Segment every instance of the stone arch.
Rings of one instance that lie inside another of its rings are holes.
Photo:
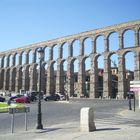
[[[59,47],[61,47],[57,44],[54,44],[52,48],[53,48],[53,60],[56,61],[59,57]]]
[[[80,41],[78,39],[74,39],[71,44],[73,49],[71,50],[73,50],[72,55],[73,53],[73,57],[75,57],[79,56],[80,52]]]
[[[109,51],[115,51],[119,49],[119,42],[118,33],[115,31],[109,33],[107,39],[108,37]],[[115,43],[114,44],[114,42],[115,42]]]
[[[84,55],[89,55],[92,51],[92,38],[91,37],[87,37],[83,39],[84,51]]]
[[[126,29],[123,31],[123,38],[124,48],[134,47],[135,45],[135,37],[134,30],[130,28]]]
[[[100,34],[101,35],[97,35],[95,38],[95,45],[96,49],[95,49],[97,53],[101,53],[104,52],[105,48],[104,41],[104,35]]]
[[[19,65],[20,64],[19,61],[20,57],[19,59],[19,53],[15,53],[14,55],[15,61],[15,66]]]
[[[31,64],[33,59],[33,53],[31,49],[29,50],[28,50],[27,54],[28,52],[28,60],[29,64]]]
[[[110,83],[110,89],[111,87],[110,92],[111,90],[110,94],[110,98],[116,98],[118,94],[118,54],[115,52],[111,53],[110,52],[109,58],[110,56],[110,78],[111,76]]]
[[[68,49],[68,44],[69,43],[65,42],[61,45],[62,47],[62,53],[63,51],[62,56],[63,60],[64,59],[68,58],[68,53],[69,47]]]
[[[47,61],[49,60],[49,47],[47,46],[44,47],[45,56],[44,60]]]

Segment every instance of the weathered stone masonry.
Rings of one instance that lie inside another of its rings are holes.
[[[125,79],[125,67],[124,57],[127,52],[132,52],[136,55],[134,56],[135,61],[134,80],[140,80],[140,41],[139,37],[140,27],[140,20],[136,20],[138,21],[134,21],[116,25],[77,34],[43,42],[38,43],[30,45],[20,48],[14,49],[0,53],[0,90],[6,90],[19,92],[20,89],[24,89],[28,91],[31,90],[38,90],[38,62],[37,51],[41,46],[44,50],[49,47],[49,59],[43,62],[44,69],[42,73],[42,79],[43,83],[42,86],[42,90],[46,92],[46,94],[52,94],[56,91],[59,92],[64,93],[64,89],[65,77],[67,75],[68,83],[68,92],[69,96],[72,96],[74,92],[74,62],[77,58],[79,62],[78,68],[79,66],[78,77],[78,91],[80,94],[84,94],[86,89],[85,88],[85,59],[89,57],[91,59],[90,82],[90,97],[94,98],[98,98],[97,89],[98,82],[97,77],[97,60],[99,56],[104,55],[104,63],[103,92],[103,96],[107,97],[111,95],[111,89],[110,85],[111,80],[110,65],[110,57],[113,53],[118,55],[118,97],[121,99],[126,96]],[[128,48],[124,48],[124,40],[123,36],[126,30],[134,30],[134,35],[135,45]],[[118,34],[119,45],[119,49],[116,51],[109,51],[109,36],[114,32]],[[104,36],[104,52],[101,54],[97,53],[96,48],[96,41],[99,36]],[[86,38],[90,38],[92,41],[92,50],[89,56],[84,55],[84,42]],[[76,39],[80,41],[80,51],[79,56],[75,57],[73,55],[73,43]],[[55,61],[53,59],[53,49],[55,45],[59,45],[58,54],[58,59],[56,60],[57,64],[57,72],[54,71],[54,66]],[[65,60],[63,57],[63,46],[66,42],[68,45],[68,56]],[[66,75],[64,71],[63,64],[67,60],[67,70]],[[32,54],[32,63],[29,62],[29,53]],[[44,66],[47,65],[47,68]],[[54,76],[56,73],[56,77]]]

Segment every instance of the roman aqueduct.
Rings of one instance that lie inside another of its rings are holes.
[[[98,98],[99,96],[97,91],[98,83],[97,77],[98,67],[98,61],[97,61],[100,56],[103,56],[104,60],[103,86],[103,96],[108,98],[111,92],[111,63],[110,58],[113,54],[117,54],[118,58],[118,91],[117,96],[121,99],[126,96],[126,80],[125,71],[126,73],[125,64],[125,56],[129,51],[134,53],[134,80],[140,80],[140,20],[138,20],[107,27],[84,32],[77,34],[55,39],[30,45],[23,47],[6,51],[0,53],[0,90],[7,91],[12,91],[19,92],[21,88],[27,91],[38,90],[38,57],[37,52],[40,47],[44,48],[45,54],[44,60],[42,65],[43,69],[42,74],[42,83],[41,87],[43,91],[47,94],[52,94],[56,92],[64,93],[65,80],[66,76],[68,80],[68,84],[67,88],[69,96],[72,96],[74,92],[74,64],[75,60],[78,60],[78,91],[80,94],[84,94],[86,89],[85,84],[86,79],[85,76],[86,73],[85,68],[85,62],[88,57],[91,61],[90,63],[91,67],[90,72],[90,91],[89,96],[93,98]],[[135,37],[131,39],[134,40],[134,46],[124,47],[124,34],[129,30],[133,31]],[[118,49],[112,51],[110,47],[110,36],[114,33],[116,33],[118,37]],[[97,40],[101,35],[104,39],[104,51],[101,53],[97,52]],[[88,39],[92,40],[91,41],[91,50],[89,54],[85,54],[86,47],[84,42]],[[76,56],[72,55],[75,53],[73,49],[73,45],[75,41],[79,41],[79,54]],[[58,49],[58,58],[54,60],[54,49],[57,45]],[[64,63],[67,62],[67,71],[64,70]],[[64,51],[67,46],[67,57],[64,57],[66,52]],[[58,65],[57,66],[57,71],[54,70],[54,64]],[[45,53],[47,49],[48,53]],[[45,58],[49,58],[46,60]]]

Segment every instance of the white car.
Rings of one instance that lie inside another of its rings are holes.
[[[66,96],[60,93],[56,93],[58,96],[59,94],[60,100],[66,100]]]

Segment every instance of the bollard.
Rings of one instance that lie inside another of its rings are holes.
[[[96,130],[96,128],[94,122],[94,115],[93,108],[87,107],[85,107],[81,109],[80,116],[80,131],[83,132],[91,132]]]

